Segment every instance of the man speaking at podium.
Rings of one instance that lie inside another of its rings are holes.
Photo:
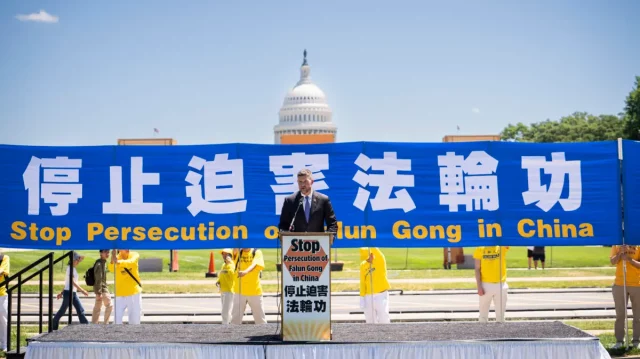
[[[325,223],[327,228],[326,232],[337,233],[337,220],[332,205],[328,196],[317,192],[312,189],[313,180],[311,171],[308,169],[302,169],[297,174],[297,180],[299,191],[285,198],[281,212],[280,218],[279,229],[282,232],[325,232]]]

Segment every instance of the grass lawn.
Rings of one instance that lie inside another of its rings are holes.
[[[563,323],[577,328],[583,330],[614,330],[614,319],[603,319],[601,320],[569,320],[563,321]],[[629,329],[633,325],[631,320],[628,321]]]
[[[514,270],[509,272],[509,278],[544,277],[582,277],[609,276],[614,277],[615,268],[577,269],[564,269],[530,270]],[[453,270],[433,269],[425,269],[421,270],[388,270],[388,279],[427,279],[450,278],[474,278],[474,270],[470,269]],[[205,280],[205,271],[201,272],[184,272],[181,267],[179,272],[146,272],[141,274],[143,280],[174,280],[178,281],[189,280]],[[359,279],[359,271],[347,270],[340,272],[331,272],[332,279]],[[54,270],[54,280],[58,281],[65,280],[65,268],[57,264]],[[271,270],[263,272],[262,280],[275,280],[280,277],[280,272]],[[85,263],[80,263],[80,277],[84,276],[84,271],[89,268]],[[44,280],[46,282],[48,273],[45,273]],[[109,281],[113,281],[113,277],[109,277]],[[210,280],[215,281],[215,278],[209,278]],[[38,277],[31,280],[37,281]]]
[[[613,356],[617,357],[624,356],[633,356],[640,355],[640,349],[626,349],[622,348],[618,349],[610,349],[615,344],[616,340],[613,334],[605,333],[607,334],[601,334],[597,336],[602,344],[612,357]],[[631,339],[632,333],[630,330],[629,335]]]
[[[21,352],[24,353],[27,344],[26,343],[27,338],[29,338],[39,333],[39,327],[36,325],[21,325],[20,342]],[[17,325],[12,325],[11,334],[11,350],[14,351],[16,350],[17,329]],[[43,333],[47,332],[48,328],[46,324],[43,324]],[[6,354],[4,352],[0,352],[0,358],[6,357]],[[64,327],[66,325],[60,325],[60,328]]]
[[[562,323],[573,326],[582,330],[614,330],[614,320],[567,320]],[[629,350],[621,349],[610,349],[615,343],[616,341],[613,333],[605,333],[596,336],[600,339],[603,346],[606,348],[610,355],[615,356],[640,355],[640,349],[627,349]],[[632,321],[628,320],[629,335],[630,341],[632,337]]]
[[[610,247],[546,247],[546,268],[601,267],[610,266],[609,259]],[[439,248],[386,248],[383,249],[389,270],[408,270],[441,269],[443,262],[443,250]],[[179,276],[185,273],[195,273],[202,276],[208,271],[211,250],[182,250],[178,252],[179,262]],[[15,273],[26,266],[48,253],[48,251],[24,251],[20,252],[6,252],[11,258],[11,271]],[[331,251],[333,261],[337,260],[344,263],[345,270],[358,270],[359,261],[359,248],[345,248]],[[507,258],[509,268],[527,268],[526,247],[512,247]],[[169,250],[144,250],[139,252],[142,258],[162,258],[164,266],[165,275],[170,275],[175,273],[168,273],[169,257]],[[94,263],[98,256],[98,250],[78,251],[87,258],[79,265],[78,269],[81,274]],[[263,251],[266,266],[265,271],[274,271],[278,252],[274,249],[267,249]],[[222,261],[218,250],[213,250],[216,270],[220,269]],[[472,254],[475,248],[469,247],[464,249],[465,254]],[[66,252],[60,251],[54,251],[56,259]],[[454,276],[456,270],[446,271]],[[63,268],[63,263],[58,263],[59,268]]]

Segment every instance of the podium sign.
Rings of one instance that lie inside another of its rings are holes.
[[[330,252],[332,233],[283,233],[281,237],[282,245],[282,306],[283,316],[282,341],[326,341],[331,340],[331,294],[330,285],[331,281]]]

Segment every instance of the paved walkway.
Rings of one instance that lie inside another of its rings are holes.
[[[390,284],[427,284],[450,283],[476,283],[475,277],[467,277],[463,278],[421,278],[389,279]],[[592,276],[588,277],[532,277],[508,278],[507,282],[547,282],[570,281],[588,281],[609,280],[613,281],[613,276]],[[147,284],[164,285],[206,285],[215,283],[215,278],[198,280],[145,280],[142,273],[143,285]],[[330,282],[334,284],[358,284],[360,279],[334,279]],[[261,280],[262,285],[273,284],[279,284],[278,280]],[[65,281],[54,281],[54,285],[63,285]],[[38,281],[30,281],[29,284],[38,284]],[[109,281],[108,284],[113,284],[113,281]]]
[[[575,271],[584,270],[604,270],[608,269],[613,270],[617,267],[609,266],[603,266],[601,267],[548,267],[543,270],[539,267],[537,270],[533,268],[529,269],[525,267],[509,267],[508,270],[511,271],[538,271],[542,272],[560,270],[577,270]],[[444,268],[426,268],[424,269],[388,269],[388,271],[398,272],[431,270],[444,271]],[[359,272],[359,270],[353,269],[346,269],[341,272]],[[454,267],[450,271],[454,272],[459,270]],[[469,269],[463,269],[468,271]]]
[[[510,320],[542,320],[591,319],[610,319],[616,317],[611,292],[591,290],[571,290],[571,293],[560,294],[564,289],[541,291],[514,291],[509,293],[506,316]],[[403,293],[394,290],[389,297],[389,307],[391,319],[395,322],[403,322],[469,320],[478,321],[478,295],[472,291],[461,293],[457,291],[439,291],[439,293]],[[221,303],[218,293],[212,293],[196,295],[156,295],[143,293],[144,323],[166,323],[175,322],[212,323],[220,322]],[[331,294],[332,320],[343,322],[362,322],[364,318],[359,302],[358,292],[349,293]],[[39,301],[36,295],[25,295],[21,302],[21,311],[24,322],[37,322],[39,318]],[[263,302],[268,321],[276,321],[282,304],[279,296],[265,294]],[[80,296],[86,315],[90,315],[95,301],[92,294],[88,297]],[[54,300],[54,311],[58,310],[61,300]],[[17,312],[17,302],[14,297],[14,316]],[[47,310],[45,301],[43,310],[45,319]],[[251,315],[246,312],[247,321],[252,321]],[[495,314],[492,310],[489,317],[494,318]]]
[[[597,336],[603,334],[613,334],[614,332],[614,330],[612,329],[610,330],[583,330],[586,332],[593,335]]]

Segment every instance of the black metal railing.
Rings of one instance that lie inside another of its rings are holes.
[[[0,286],[6,286],[8,298],[7,313],[7,352],[11,351],[12,308],[13,292],[17,290],[17,311],[16,315],[17,327],[16,353],[20,353],[20,337],[22,314],[21,316],[22,286],[38,275],[39,278],[39,289],[38,293],[39,303],[39,333],[43,333],[43,275],[48,269],[48,301],[47,305],[48,309],[48,332],[52,332],[53,310],[53,276],[55,264],[67,258],[73,269],[73,251],[70,251],[59,258],[54,260],[54,253],[51,252],[19,271],[19,272],[0,282]],[[69,281],[70,285],[69,296],[69,311],[68,316],[70,325],[72,318],[73,287],[73,270],[70,270]],[[28,276],[25,274],[44,262],[47,264]],[[15,283],[12,287],[11,283]]]

